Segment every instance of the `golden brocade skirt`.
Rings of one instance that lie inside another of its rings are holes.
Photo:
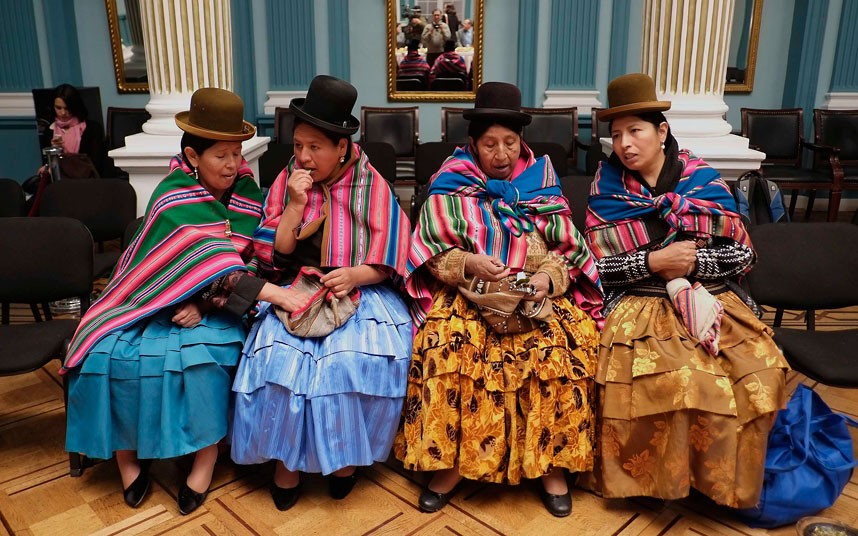
[[[431,311],[415,337],[404,408],[394,447],[395,456],[410,470],[432,471],[456,467],[464,478],[489,482],[518,484],[522,478],[537,478],[557,466],[574,471],[589,471],[593,466],[594,434],[593,382],[599,337],[595,321],[566,297],[553,299],[554,319],[527,333],[508,335],[495,334],[485,323],[475,307],[454,288],[444,287],[435,294]]]
[[[691,486],[718,503],[733,507],[755,506],[762,486],[767,439],[776,412],[785,405],[785,372],[789,367],[772,338],[772,333],[732,291],[716,295],[724,306],[719,355],[711,356],[689,333],[667,298],[626,296],[608,316],[600,345],[597,381],[599,404],[598,446],[593,486],[606,497],[650,496],[665,499],[676,499],[688,496]]]

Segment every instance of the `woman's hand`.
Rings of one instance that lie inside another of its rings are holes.
[[[684,240],[671,243],[663,249],[651,252],[648,259],[651,272],[658,275],[667,281],[680,277],[684,277],[693,273],[696,265],[696,254],[697,246],[693,241]]]
[[[321,277],[321,282],[338,298],[344,298],[353,289],[360,284],[356,271],[353,267],[343,267],[335,269]]]
[[[176,324],[182,327],[191,328],[199,324],[202,318],[202,314],[198,305],[192,302],[186,302],[179,306],[171,320]]]
[[[309,171],[302,169],[295,169],[287,180],[287,191],[289,198],[289,203],[286,208],[295,204],[295,208],[300,208],[303,214],[303,207],[308,203],[308,191],[313,187],[313,180]]]
[[[64,140],[62,136],[56,136],[51,139],[51,145],[54,147],[63,147],[64,145]]]
[[[529,282],[537,292],[533,295],[522,298],[528,301],[540,301],[547,296],[550,288],[550,278],[545,272],[537,272],[529,278]]]
[[[498,258],[493,257],[483,254],[473,254],[468,256],[465,262],[465,269],[466,275],[471,275],[479,279],[487,281],[497,281],[507,277],[510,273],[510,269],[503,264]]]

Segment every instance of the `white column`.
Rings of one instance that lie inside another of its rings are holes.
[[[174,117],[176,113],[189,109],[191,96],[195,90],[204,87],[215,87],[232,90],[233,78],[230,0],[140,0],[139,4],[150,92],[150,100],[146,107],[152,117],[143,127],[144,132],[126,138],[126,146],[109,152],[118,167],[128,172],[138,197],[138,216],[143,214],[149,199],[156,186],[168,174],[170,157],[179,153],[182,132],[175,124]],[[243,153],[254,172],[258,175],[258,159],[267,147],[268,137],[255,137],[243,142]]]
[[[761,152],[748,149],[748,139],[731,134],[731,125],[724,120],[728,107],[723,99],[731,25],[734,14],[735,0],[646,0],[644,8],[644,21],[642,51],[642,70],[654,78],[659,97],[672,102],[671,109],[665,113],[681,148],[689,149],[720,171],[726,177],[735,177],[744,171],[758,168],[765,155]]]

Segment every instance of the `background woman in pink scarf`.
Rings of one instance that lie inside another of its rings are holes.
[[[77,89],[68,84],[61,84],[55,89],[53,106],[55,115],[55,119],[44,131],[40,139],[40,148],[51,146],[63,148],[64,153],[85,154],[89,156],[98,172],[102,174],[105,155],[104,134],[102,126],[96,122],[87,121],[88,111]]]

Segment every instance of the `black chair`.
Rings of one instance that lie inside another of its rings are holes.
[[[418,107],[372,107],[362,106],[360,121],[360,142],[364,144],[368,142],[384,142],[393,145],[397,159],[397,180],[413,177],[416,153],[419,140],[419,126]]]
[[[441,141],[462,144],[468,144],[468,130],[469,122],[463,118],[463,113],[467,108],[449,107],[442,107],[441,132]]]
[[[125,138],[134,134],[143,132],[143,125],[152,117],[145,108],[135,108],[107,107],[107,118],[106,133],[108,150],[123,147],[125,146]]]
[[[274,143],[287,145],[293,143],[293,134],[295,115],[288,107],[275,107],[274,134]]]
[[[590,143],[583,143],[579,140],[578,144],[585,152],[584,172],[589,175],[594,175],[597,170],[600,163],[608,158],[602,149],[601,138],[610,138],[609,122],[599,120],[599,112],[604,109],[603,108],[591,108],[591,130]]]
[[[538,142],[559,143],[565,151],[569,167],[574,170],[577,166],[578,134],[578,116],[577,107],[555,108],[534,108],[522,107],[522,111],[531,115],[532,119],[531,123],[523,128],[523,137],[529,143]]]
[[[817,190],[827,190],[832,188],[834,178],[830,169],[826,172],[817,168],[811,169],[803,167],[802,161],[805,148],[819,154],[832,153],[832,149],[805,142],[803,136],[804,129],[803,112],[802,108],[782,109],[763,109],[741,108],[742,127],[741,135],[749,139],[749,146],[765,153],[766,157],[762,162],[760,172],[763,177],[776,183],[783,189],[791,190],[791,197],[788,211],[791,219],[794,219],[794,211],[799,193],[803,190],[809,191],[808,202],[805,218],[809,220]]]
[[[447,158],[452,155],[459,144],[441,141],[443,142],[431,142],[423,143],[418,146],[417,153],[415,175],[416,184],[415,193],[412,197],[410,213],[412,225],[415,225],[420,208],[425,201],[428,194],[428,183],[430,178],[440,167]]]
[[[564,195],[569,203],[572,211],[572,219],[577,229],[583,233],[586,227],[585,222],[590,190],[594,177],[587,175],[569,175],[560,177],[559,182]]]
[[[566,175],[568,171],[568,166],[566,154],[564,147],[556,143],[540,142],[527,143],[534,153],[534,156],[539,157],[546,154],[550,159],[553,166],[558,177]]]
[[[430,91],[440,91],[461,92],[466,91],[466,83],[463,78],[453,77],[443,77],[439,78],[436,78],[430,82],[430,86],[429,87]]]
[[[259,183],[262,188],[270,188],[274,181],[280,173],[288,164],[294,153],[294,146],[291,144],[281,144],[271,142],[268,146],[266,152],[262,154],[259,160]]]
[[[831,189],[828,210],[828,221],[837,221],[839,208],[843,190],[858,190],[858,110],[830,110],[814,109],[815,144],[824,147],[830,147],[834,149],[833,154],[826,158],[821,154],[816,155],[815,167],[832,171],[834,176],[834,185]]]
[[[68,218],[0,218],[0,249],[8,253],[0,257],[0,303],[23,303],[46,302],[75,297],[80,300],[81,314],[87,310],[93,286],[92,239],[88,230],[81,222]],[[26,324],[0,325],[0,375],[20,374],[36,370],[57,358],[62,359],[66,345],[78,327],[78,319],[54,319],[50,317],[50,311],[46,309],[47,321]],[[79,476],[83,470],[80,454],[69,453],[71,476]],[[67,387],[64,381],[64,399],[67,403]]]
[[[0,178],[0,217],[14,217],[26,215],[26,204],[24,192],[20,183],[12,179],[4,178]]]
[[[406,92],[423,91],[426,89],[424,80],[418,78],[405,77],[401,78],[396,78],[396,90]]]
[[[396,157],[394,147],[388,143],[380,142],[367,142],[360,145],[363,151],[364,151],[373,167],[391,184],[395,183],[396,179]]]
[[[759,225],[748,230],[758,255],[757,263],[748,275],[747,280],[751,294],[758,303],[776,308],[811,311],[807,316],[808,330],[775,327],[775,340],[781,347],[791,367],[812,379],[836,387],[858,387],[858,352],[858,329],[827,331],[816,331],[813,310],[836,309],[858,305],[858,288],[853,281],[858,269],[858,248],[843,246],[858,244],[858,226],[847,223],[829,223],[810,224],[788,223]]]
[[[135,190],[128,182],[108,179],[76,179],[74,180],[63,180],[50,184],[45,190],[39,213],[40,216],[74,218],[84,223],[91,233],[94,241],[100,245],[94,256],[93,274],[97,277],[108,275],[115,265],[120,255],[119,251],[104,251],[103,242],[117,239],[121,239],[129,222],[136,218],[137,202]]]

